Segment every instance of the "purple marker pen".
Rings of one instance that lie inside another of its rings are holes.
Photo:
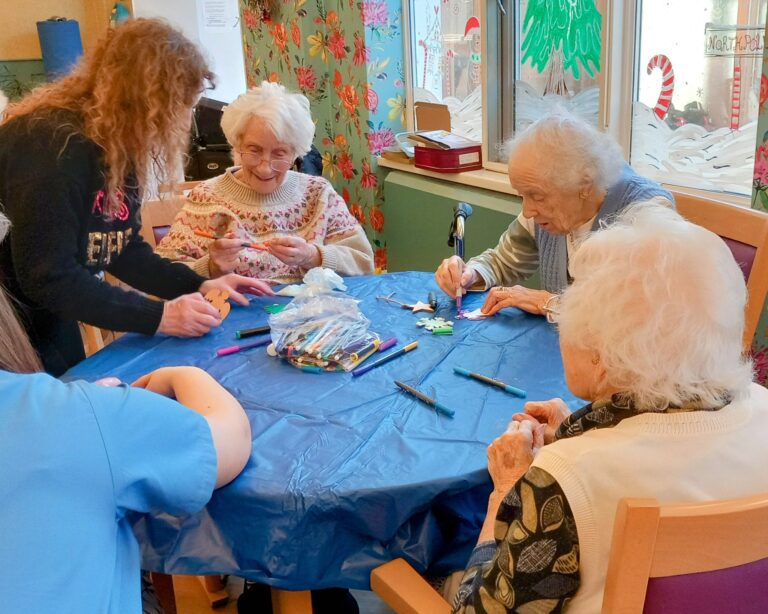
[[[377,349],[378,353],[384,351],[396,345],[398,341],[396,337],[392,337],[382,341]]]

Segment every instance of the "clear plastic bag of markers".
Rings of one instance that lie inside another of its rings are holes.
[[[342,294],[336,293],[295,299],[280,312],[269,317],[274,353],[299,368],[309,371],[349,371],[376,351],[380,341],[379,336],[369,330],[370,322],[360,311],[356,300]]]

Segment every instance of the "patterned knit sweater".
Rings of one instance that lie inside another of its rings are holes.
[[[234,167],[217,177],[206,181],[192,190],[167,235],[158,246],[157,253],[167,258],[185,262],[201,275],[210,276],[208,249],[211,239],[195,235],[194,230],[202,230],[217,235],[233,234],[235,238],[254,243],[263,243],[280,236],[296,236],[318,246],[322,257],[322,266],[343,275],[369,274],[373,272],[373,252],[363,230],[349,211],[344,201],[324,178],[288,171],[281,186],[269,194],[260,194],[235,177],[238,168]],[[281,283],[300,281],[306,271],[298,267],[287,265],[268,252],[244,248],[240,253],[234,273]]]

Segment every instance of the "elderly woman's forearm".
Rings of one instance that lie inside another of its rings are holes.
[[[373,251],[363,230],[359,228],[353,235],[336,240],[331,239],[324,245],[320,247],[323,267],[330,268],[342,275],[349,276],[371,274],[374,270],[374,262]]]
[[[479,255],[469,260],[467,264],[478,272],[486,283],[485,290],[489,287],[514,285],[523,281],[535,273],[539,266],[538,252],[535,241],[528,231],[515,219],[500,238],[496,247],[486,250]]]

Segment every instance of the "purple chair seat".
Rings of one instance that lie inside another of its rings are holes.
[[[648,584],[643,614],[768,614],[768,558],[743,565],[714,571],[675,576],[651,578]]]
[[[736,262],[742,271],[745,280],[748,280],[750,275],[757,251],[757,247],[727,238],[723,238],[724,242],[727,244],[733,255]]]

